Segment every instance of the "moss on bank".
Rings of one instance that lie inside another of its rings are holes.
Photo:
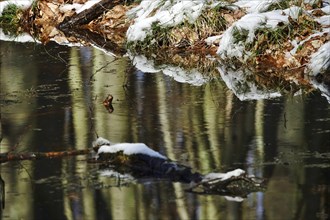
[[[3,10],[1,15],[0,18],[0,26],[3,30],[3,32],[7,35],[14,35],[14,36],[18,35],[21,31],[20,25],[22,14],[23,16],[23,10],[18,7],[17,5],[13,4],[8,4]]]

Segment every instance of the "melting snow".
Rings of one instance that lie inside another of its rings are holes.
[[[294,19],[295,19],[296,21],[301,13],[305,13],[303,9],[299,7],[295,6],[293,6],[289,8],[282,11],[288,16],[289,16]]]
[[[325,26],[330,26],[330,15],[325,15],[321,17],[316,19],[317,22],[323,26],[327,27]]]
[[[93,143],[97,144],[92,146],[99,146],[99,144],[105,143],[98,150],[97,154],[106,153],[115,153],[121,151],[123,151],[124,154],[129,155],[139,154],[143,154],[147,155],[151,157],[155,157],[166,160],[167,158],[159,153],[153,150],[143,143],[126,143],[110,144],[110,141],[107,140],[103,138],[99,138]]]
[[[93,147],[98,147],[99,145],[99,147],[103,145],[107,145],[110,146],[111,144],[112,143],[108,140],[104,138],[100,137],[98,137],[96,141],[93,142]]]
[[[322,8],[321,9],[323,12],[329,15],[330,13],[330,5],[328,5]]]
[[[297,50],[298,50],[299,46],[302,46],[305,42],[310,40],[310,39],[315,37],[322,36],[324,34],[329,32],[326,30],[322,32],[318,32],[309,36],[305,39],[299,42],[299,43],[295,40],[291,41],[292,46],[294,47],[290,52],[291,55],[295,55]]]
[[[316,76],[317,74],[321,73],[326,70],[330,68],[330,58],[329,54],[330,48],[330,41],[320,47],[318,51],[316,53],[312,54],[310,62],[308,66],[309,70],[310,68],[310,73],[308,74]]]
[[[95,0],[91,1],[88,1],[84,3],[81,7],[82,8],[80,8],[75,12],[78,13],[79,13],[85,10],[90,8],[97,3],[101,1],[102,0]]]
[[[64,13],[68,11],[75,10],[77,14],[85,10],[90,8],[97,3],[101,1],[102,0],[94,0],[92,1],[88,1],[83,4],[76,3],[70,4],[62,4],[59,9],[60,9],[61,12]]]
[[[143,0],[140,5],[128,12],[128,16],[135,17],[135,23],[128,28],[127,35],[127,41],[143,41],[146,37],[152,33],[152,25],[155,23],[163,27],[172,27],[178,25],[184,21],[188,21],[189,23],[193,23],[199,16],[204,8],[209,7],[208,1],[202,0],[189,0],[191,1],[177,0],[168,1],[160,0],[156,0],[152,1],[148,0]],[[215,7],[216,3],[211,6]]]
[[[270,6],[276,4],[277,4],[284,0],[266,0],[268,1],[260,0],[252,0],[254,1],[248,0],[240,0],[234,3],[234,4],[242,8],[244,8],[250,13],[254,13],[263,12],[267,11]]]
[[[211,180],[220,179],[222,181],[226,180],[233,177],[237,177],[242,175],[245,174],[245,171],[241,169],[235,169],[235,170],[225,173],[210,173],[204,176],[202,182],[206,182]]]
[[[28,42],[33,42],[40,43],[40,42],[29,35],[30,34],[24,33],[20,34],[22,35],[14,36],[6,35],[0,27],[0,40],[7,41],[12,41],[25,43]]]
[[[300,7],[293,6],[284,10],[277,10],[267,11],[272,6],[276,6],[285,0],[257,0],[253,1],[247,0],[239,0],[233,3],[233,7],[238,7],[245,8],[248,13],[236,22],[221,35],[209,37],[206,41],[210,45],[215,39],[220,39],[220,41],[217,53],[223,59],[235,57],[244,61],[248,59],[252,52],[245,50],[245,45],[254,41],[256,29],[265,28],[276,29],[279,23],[286,24],[289,22],[289,17],[296,20],[303,13],[308,13]],[[135,18],[135,23],[127,30],[127,41],[143,41],[148,35],[152,34],[152,24],[156,23],[160,26],[165,27],[172,27],[177,25],[185,20],[191,23],[195,21],[204,9],[208,7],[213,7],[221,3],[217,1],[194,0],[190,1],[176,0],[170,1],[156,0],[151,2],[148,0],[143,0],[139,6],[128,12],[131,17]],[[329,15],[326,15],[316,19],[324,28],[322,33],[316,33],[312,36],[320,35],[328,31],[327,27],[330,21]],[[184,75],[181,70],[174,70],[171,68],[167,71],[167,75],[176,76],[176,81],[187,82],[186,76],[180,78]],[[162,68],[155,68],[145,62],[135,62],[138,65],[144,64],[144,69],[148,72],[157,72]],[[300,42],[292,41],[294,48],[286,56],[294,55],[298,47],[302,45],[307,40]],[[322,9],[326,14],[330,13],[330,5],[324,0]],[[314,4],[317,0],[304,0],[304,3]],[[240,34],[247,39],[235,39],[236,34]]]
[[[278,23],[282,22],[287,24],[288,20],[288,15],[282,15],[282,10],[276,10],[272,11],[263,13],[254,13],[248,14],[244,16],[239,20],[234,23],[231,27],[226,30],[219,44],[220,45],[217,52],[223,59],[236,57],[237,58],[243,58],[244,61],[249,57],[251,53],[249,51],[245,51],[245,45],[254,41],[255,37],[255,30],[262,28],[271,28],[273,29],[277,27]],[[238,33],[245,35],[246,33],[246,41],[238,41],[234,36]]]

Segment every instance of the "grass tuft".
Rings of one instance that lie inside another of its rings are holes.
[[[220,12],[221,8],[216,8],[212,9],[207,9],[198,17],[196,21],[192,24],[187,21],[182,22],[181,24],[175,27],[166,27],[160,26],[158,22],[153,22],[151,29],[151,34],[147,36],[143,42],[140,41],[136,42],[128,42],[127,48],[134,52],[144,52],[153,51],[161,49],[178,48],[186,48],[192,46],[196,43],[201,41],[212,35],[216,35],[225,30],[227,26],[226,20],[222,16]]]
[[[3,28],[4,33],[6,34],[13,35],[17,35],[18,31],[19,33],[20,19],[21,17],[23,12],[17,5],[13,4],[8,4],[4,9],[1,16],[0,17],[0,27]]]

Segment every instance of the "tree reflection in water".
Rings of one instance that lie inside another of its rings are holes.
[[[174,81],[171,77],[158,73],[148,74],[133,68],[128,58],[116,59],[93,48],[69,48],[50,44],[44,47],[40,45],[1,42],[1,115],[2,133],[1,152],[14,151],[53,151],[83,149],[90,147],[96,133],[115,142],[142,142],[168,157],[203,173],[218,172],[241,168],[252,174],[268,179],[267,192],[249,195],[243,202],[230,201],[220,196],[205,196],[185,193],[186,184],[150,179],[118,186],[118,178],[101,175],[97,165],[87,163],[88,158],[84,156],[60,159],[1,164],[1,175],[6,184],[5,195],[6,206],[2,213],[2,217],[36,219],[146,219],[155,218],[170,219],[263,219],[284,216],[291,219],[327,218],[330,212],[328,207],[329,199],[329,125],[330,111],[328,102],[317,93],[292,97],[287,96],[270,100],[241,101],[227,88],[219,77],[199,87]],[[116,110],[110,114],[101,104],[108,94],[114,95],[113,106]]]

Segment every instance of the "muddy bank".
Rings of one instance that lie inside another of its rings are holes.
[[[53,40],[60,44],[87,45],[92,45],[117,55],[124,55],[128,50],[131,58],[142,53],[158,70],[165,64],[199,72],[205,77],[210,77],[218,75],[224,76],[218,68],[219,64],[229,66],[221,69],[243,69],[242,72],[251,71],[253,80],[259,87],[278,88],[284,92],[295,92],[300,89],[310,91],[317,87],[315,83],[327,88],[329,84],[330,50],[330,5],[328,1],[271,1],[249,2],[240,0],[236,1],[212,2],[195,0],[187,2],[178,0],[172,2],[157,0],[152,3],[145,1],[137,3],[133,1],[115,1],[105,0],[99,1],[77,0],[63,1],[39,0],[28,6],[29,0],[19,13],[19,27],[14,34],[25,31],[43,44]],[[252,79],[248,73],[244,80]]]

